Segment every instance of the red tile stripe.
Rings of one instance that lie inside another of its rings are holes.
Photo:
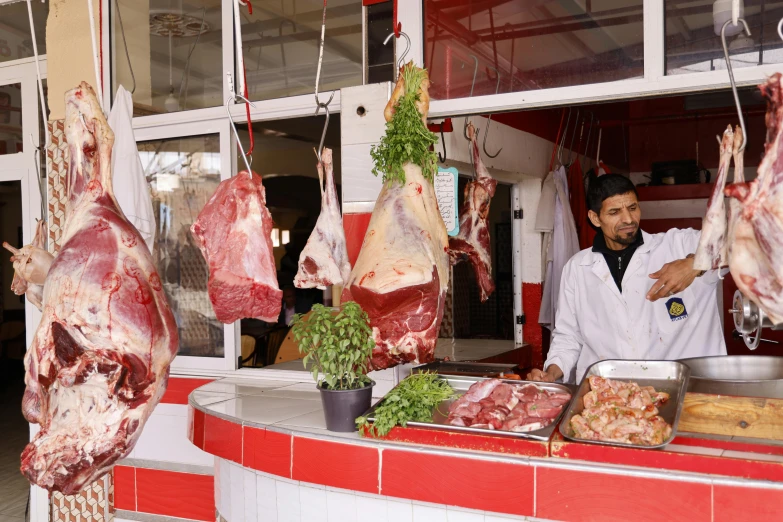
[[[403,428],[398,427],[391,430],[384,440],[410,443],[441,447],[448,447],[460,449],[524,456],[547,457],[549,453],[549,443],[545,441],[538,441],[507,437],[487,436],[477,434],[424,429],[411,427]]]
[[[780,522],[783,517],[783,491],[729,486],[714,485],[714,522]]]
[[[215,515],[214,476],[204,475],[145,468],[138,468],[123,466],[115,466],[115,483],[114,488],[115,508],[137,512],[203,521],[213,521]]]
[[[215,379],[194,378],[174,377],[169,377],[167,388],[161,400],[161,403],[187,405],[188,403],[188,397],[191,392],[200,387],[214,381]]]
[[[243,465],[243,433],[241,425],[214,416],[206,415],[204,425],[204,443],[203,450],[208,453]]]
[[[379,449],[372,447],[346,444],[300,437],[294,437],[293,462],[293,480],[376,494],[379,492]]]
[[[244,426],[243,463],[245,467],[287,478],[291,478],[291,458],[292,438],[291,434],[285,434],[260,428]]]

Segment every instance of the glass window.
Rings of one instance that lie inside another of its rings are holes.
[[[34,56],[27,7],[25,1],[13,4],[0,6],[0,63]],[[45,31],[50,2],[31,1],[36,35],[36,41],[39,55],[44,55],[46,52]]]
[[[708,0],[686,2],[665,0],[666,42],[666,73],[670,75],[726,69],[720,34],[723,23],[730,18],[730,2],[724,2],[729,10],[713,9],[715,2]],[[729,25],[726,30],[727,42],[733,68],[751,67],[771,63],[783,63],[783,43],[777,33],[777,25],[783,13],[783,1],[746,1],[743,6],[745,19],[751,32],[749,37],[737,27]]]
[[[243,49],[249,96],[251,100],[270,99],[312,93],[314,89],[324,3],[320,0],[300,0],[295,2],[263,1],[253,1],[253,15],[249,14],[245,8],[241,9]],[[324,91],[362,84],[362,2],[358,0],[331,0],[327,5],[325,43],[320,88]]]
[[[435,100],[588,84],[643,77],[644,72],[643,19],[643,0],[540,0],[536,1],[516,0],[505,2],[424,0],[425,16],[425,60],[432,82],[430,93]]]
[[[0,86],[0,155],[13,154],[23,151],[22,108],[22,104],[21,83]]]
[[[121,84],[130,91],[133,87],[135,77],[134,116],[140,116],[222,105],[222,19],[220,2],[200,0],[185,3],[166,0],[150,0],[146,2],[131,0],[118,0],[114,13],[114,88]]]
[[[190,227],[221,181],[220,145],[218,135],[201,136],[140,142],[138,146],[142,164],[150,184],[157,226],[156,242],[153,254],[179,328],[180,355],[207,357],[222,357],[224,353],[223,326],[216,318],[207,291],[208,267],[190,232]]]

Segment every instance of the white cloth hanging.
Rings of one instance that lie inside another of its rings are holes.
[[[536,214],[535,231],[543,233],[541,254],[542,254],[541,265],[546,271],[549,250],[551,246],[552,235],[554,228],[555,204],[557,196],[554,179],[554,173],[550,171],[543,181],[541,193]]]
[[[153,250],[155,235],[155,220],[151,198],[139,155],[132,127],[132,118],[133,104],[131,94],[121,86],[118,89],[108,122],[115,135],[112,156],[113,185],[115,197],[121,209],[130,223],[138,230],[151,252]]]
[[[550,246],[547,250],[546,272],[538,323],[553,330],[563,268],[568,260],[579,251],[579,242],[574,219],[570,208],[568,186],[565,168],[561,165],[552,175],[556,196],[554,204],[553,227]]]

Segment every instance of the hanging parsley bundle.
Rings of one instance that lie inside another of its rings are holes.
[[[437,136],[428,130],[416,105],[419,100],[419,90],[423,81],[427,76],[426,70],[417,67],[410,62],[403,67],[402,75],[405,86],[405,92],[398,100],[391,121],[386,123],[386,131],[379,144],[371,148],[371,155],[374,162],[373,175],[382,174],[384,183],[391,181],[405,183],[404,164],[409,162],[420,166],[425,179],[432,182],[437,169],[437,157],[435,152],[429,149],[438,141]]]

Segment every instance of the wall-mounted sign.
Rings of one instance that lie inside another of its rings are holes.
[[[441,215],[446,227],[449,236],[455,236],[459,233],[458,194],[458,173],[457,168],[451,167],[449,168],[439,168],[436,176],[434,182],[435,191]]]

